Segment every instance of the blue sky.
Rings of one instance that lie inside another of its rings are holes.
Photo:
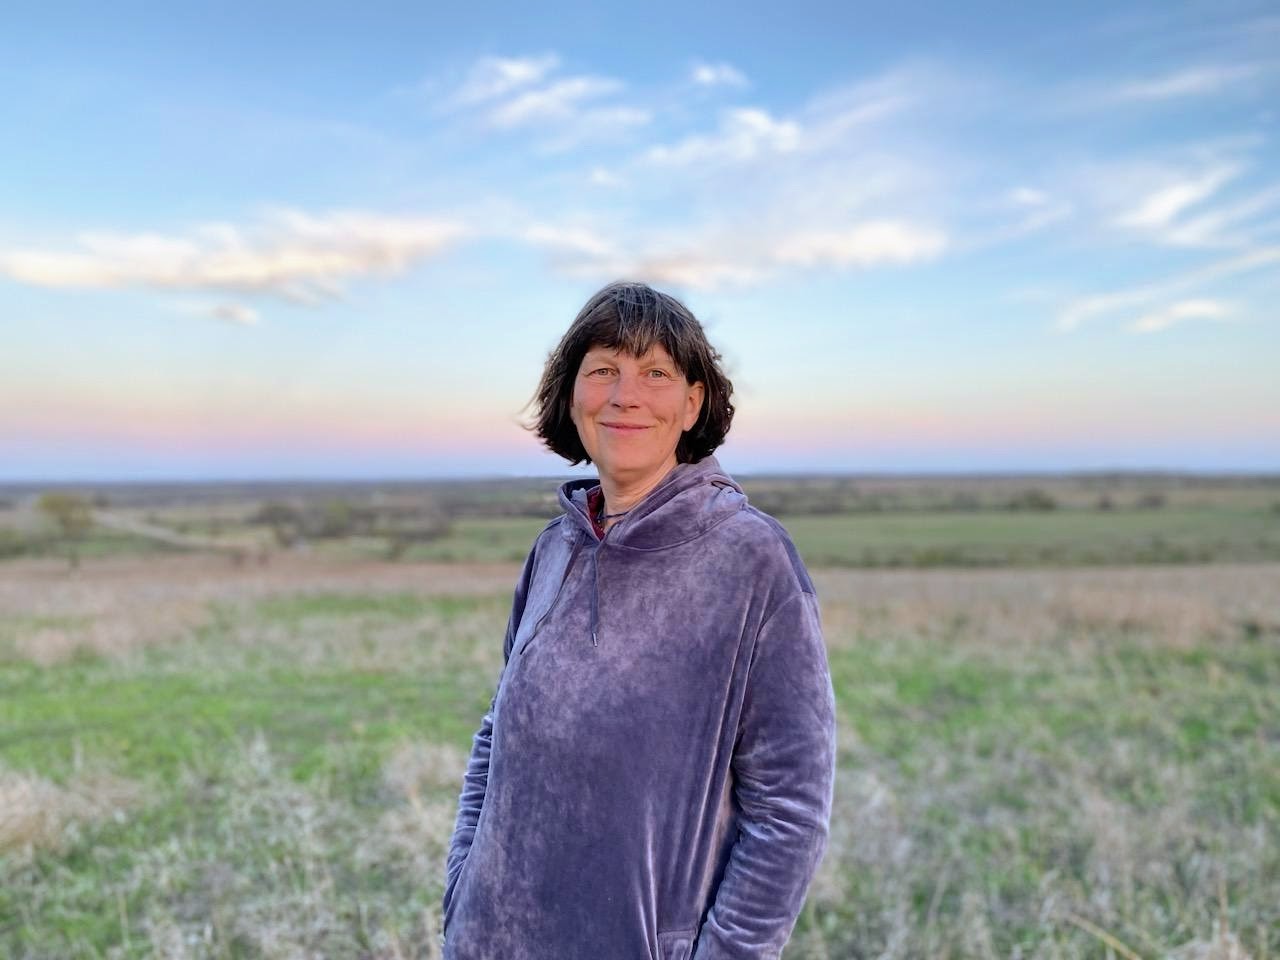
[[[683,297],[705,323],[737,384],[739,416],[721,458],[731,469],[923,471],[1151,468],[1214,470],[1280,470],[1280,12],[1268,3],[1002,5],[648,5],[432,10],[427,5],[225,4],[161,11],[151,6],[27,5],[10,13],[0,43],[0,324],[0,479],[355,477],[564,472],[518,424],[546,354],[591,290],[618,276],[644,278]]]

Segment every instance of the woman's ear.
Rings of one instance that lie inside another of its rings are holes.
[[[684,417],[683,430],[688,431],[696,424],[700,416],[705,395],[705,385],[701,382],[697,382],[691,385],[688,393],[686,413]]]

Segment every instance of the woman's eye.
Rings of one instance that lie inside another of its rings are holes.
[[[669,378],[670,375],[665,371],[657,369],[649,371],[650,377],[656,379]]]

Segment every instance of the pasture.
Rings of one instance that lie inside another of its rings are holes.
[[[0,955],[18,958],[245,957],[435,957],[444,853],[471,734],[493,691],[511,588],[536,518],[504,518],[452,530],[468,547],[451,554],[444,539],[416,546],[401,562],[386,563],[351,541],[244,567],[198,555],[122,552],[86,562],[74,576],[56,556],[11,560],[0,565]],[[840,766],[830,847],[786,958],[941,957],[1098,958],[1261,958],[1280,954],[1280,572],[1275,563],[1194,565],[988,569],[816,569],[840,714]],[[792,526],[812,562],[848,531],[800,517]],[[1275,535],[1256,525],[1230,533],[1234,544]],[[925,514],[899,544],[926,537]],[[1073,551],[1092,538],[1063,529]]]

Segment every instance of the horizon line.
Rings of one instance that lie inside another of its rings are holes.
[[[938,479],[1092,478],[1105,477],[1128,478],[1155,478],[1253,479],[1280,482],[1280,469],[1167,467],[1087,467],[1058,469],[1010,468],[915,470],[761,470],[735,471],[733,475],[739,478],[768,479],[785,478]],[[567,471],[563,473],[506,473],[484,472],[453,474],[388,475],[379,477],[334,476],[245,476],[85,478],[0,478],[0,488],[96,486],[293,485],[357,485],[518,481],[527,480],[564,480],[581,478],[582,474]]]

